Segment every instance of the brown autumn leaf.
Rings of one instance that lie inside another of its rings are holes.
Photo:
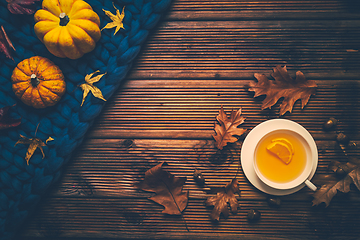
[[[101,71],[98,70],[94,72],[85,76],[85,83],[81,84],[80,87],[83,91],[83,97],[81,105],[82,106],[85,100],[85,99],[90,91],[96,97],[105,101],[107,100],[103,97],[101,90],[97,87],[93,85],[94,83],[99,81],[106,73],[104,74],[100,74],[94,77],[91,77],[95,74]]]
[[[108,17],[112,20],[112,22],[105,24],[107,25],[103,27],[102,30],[104,29],[108,29],[115,28],[114,36],[121,28],[124,29],[123,24],[123,19],[125,16],[125,12],[124,14],[125,7],[123,7],[122,12],[122,13],[116,8],[114,4],[113,5],[116,11],[116,15],[115,15],[109,11],[103,9],[103,10]]]
[[[15,127],[21,124],[21,119],[14,119],[9,116],[9,111],[12,106],[8,106],[0,108],[0,130],[6,129],[8,128]]]
[[[11,55],[12,51],[16,51],[11,41],[7,35],[5,30],[3,26],[1,26],[0,29],[0,51],[4,53],[6,56],[8,58],[13,60],[12,53]]]
[[[37,1],[41,1],[39,0],[6,0],[8,4],[7,7],[9,11],[13,14],[33,14],[35,11],[36,6],[33,4]]]
[[[257,83],[251,82],[248,90],[255,92],[254,98],[263,95],[267,95],[263,102],[261,109],[270,108],[277,103],[280,98],[284,98],[280,106],[280,116],[285,114],[287,111],[292,112],[293,106],[297,100],[301,99],[302,109],[307,104],[311,96],[315,94],[317,86],[314,80],[307,80],[304,75],[301,71],[296,71],[296,79],[291,78],[287,71],[286,67],[277,66],[272,70],[274,71],[271,75],[275,80],[270,80],[263,74],[254,73],[254,77],[259,81]]]
[[[350,185],[353,183],[360,191],[360,164],[355,164],[348,162],[344,164],[337,161],[333,161],[329,167],[332,171],[336,172],[339,168],[347,173],[345,177],[338,181],[334,180],[330,180],[314,193],[313,195],[314,199],[312,200],[313,206],[318,205],[322,203],[326,203],[326,208],[330,203],[332,199],[339,191],[347,194],[350,190]]]
[[[214,206],[214,207],[211,214],[210,215],[211,219],[214,220],[219,221],[220,217],[221,212],[226,219],[229,215],[229,210],[228,203],[229,203],[232,214],[236,214],[238,210],[239,204],[235,195],[235,193],[241,194],[240,193],[240,192],[237,179],[235,177],[233,180],[224,187],[219,190],[218,191],[216,196],[210,197],[205,202],[206,206]]]
[[[212,135],[216,142],[215,143],[216,147],[222,151],[223,147],[230,143],[236,142],[239,139],[233,136],[240,136],[247,131],[245,130],[247,129],[238,128],[238,126],[244,122],[245,118],[241,116],[241,108],[237,111],[232,110],[229,119],[224,111],[223,106],[221,106],[219,113],[216,118],[217,118],[218,123],[215,123],[214,131],[217,133]]]
[[[187,205],[189,192],[183,192],[183,186],[186,180],[186,177],[177,177],[166,171],[162,167],[168,163],[162,162],[145,172],[145,179],[140,183],[136,185],[139,189],[146,191],[153,192],[157,194],[149,199],[165,207],[165,208],[162,212],[166,214],[173,215],[180,215]]]

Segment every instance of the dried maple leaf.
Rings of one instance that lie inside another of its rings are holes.
[[[283,97],[284,98],[280,106],[280,116],[285,114],[288,110],[291,113],[293,106],[296,101],[300,99],[302,104],[302,109],[306,105],[311,95],[315,94],[317,85],[314,80],[306,80],[304,74],[300,71],[296,71],[296,79],[291,78],[287,71],[286,67],[277,66],[273,69],[274,71],[271,75],[274,79],[274,81],[267,78],[264,74],[260,74],[256,73],[254,75],[258,81],[257,83],[251,82],[248,90],[255,92],[254,98],[261,95],[267,95],[263,102],[261,109],[271,108],[272,106],[276,104],[279,99]]]
[[[9,128],[19,126],[21,122],[21,119],[14,119],[9,117],[9,109],[13,106],[5,106],[7,107],[0,108],[0,130]]]
[[[29,161],[30,159],[33,155],[36,149],[39,148],[43,156],[44,159],[45,155],[42,147],[46,146],[47,145],[40,140],[42,139],[36,138],[36,134],[39,124],[36,129],[34,138],[28,138],[20,134],[20,139],[15,143],[15,147],[18,144],[22,144],[29,145],[25,158],[27,165],[29,165]],[[52,140],[54,139],[50,137],[45,141],[47,142]]]
[[[45,155],[42,148],[44,146],[46,146],[40,139],[35,137],[30,139],[22,135],[20,135],[20,139],[16,142],[15,146],[18,144],[22,144],[29,145],[25,158],[27,165],[29,165],[29,161],[30,159],[33,155],[36,149],[39,148],[41,151],[44,159]]]
[[[114,4],[113,5],[116,11],[116,15],[113,14],[109,11],[103,9],[103,10],[108,17],[113,21],[109,23],[108,22],[106,26],[101,29],[110,29],[115,27],[116,28],[114,34],[115,35],[121,28],[124,29],[123,24],[123,19],[125,16],[125,11],[124,13],[125,6],[123,7],[122,12],[120,15],[120,11],[116,8]]]
[[[232,214],[236,214],[238,210],[239,204],[235,195],[235,193],[241,194],[238,186],[238,182],[236,178],[235,177],[232,181],[218,191],[216,196],[210,197],[205,202],[206,206],[214,206],[214,207],[211,214],[210,215],[211,219],[214,220],[219,221],[221,212],[223,214],[226,219],[229,215],[229,210],[228,203],[229,203]]]
[[[313,205],[318,205],[324,203],[329,206],[331,199],[336,195],[338,191],[345,193],[348,193],[350,190],[350,185],[353,183],[360,191],[360,164],[353,164],[349,162],[342,165],[340,162],[334,161],[330,167],[335,173],[339,167],[347,173],[347,174],[344,178],[339,181],[329,181],[325,184],[321,186],[321,188],[316,191],[313,196],[314,200],[312,201]]]
[[[216,116],[218,123],[219,124],[215,123],[214,131],[217,133],[212,135],[216,142],[215,143],[216,147],[221,150],[229,143],[237,142],[238,138],[234,137],[234,135],[239,136],[246,132],[246,129],[238,128],[238,126],[244,122],[245,118],[241,116],[241,108],[237,111],[231,110],[231,114],[229,119],[223,109],[222,105],[221,108],[217,117]]]
[[[81,84],[80,86],[83,91],[83,97],[81,105],[82,106],[84,102],[86,97],[90,91],[96,97],[105,101],[107,100],[104,98],[100,89],[93,85],[93,83],[98,82],[104,74],[100,74],[95,77],[92,77],[94,74],[100,72],[99,70],[96,71],[90,74],[87,74],[85,78],[85,83]]]
[[[35,12],[35,8],[34,3],[37,1],[41,1],[39,0],[6,0],[8,4],[7,7],[9,11],[13,14],[32,14]]]
[[[166,171],[161,167],[167,163],[163,162],[145,172],[145,179],[136,186],[143,191],[153,192],[157,194],[149,199],[165,207],[165,208],[162,212],[167,214],[174,215],[181,215],[182,211],[186,208],[188,200],[189,191],[183,192],[182,190],[184,184],[186,180],[186,177],[177,177]]]
[[[0,37],[0,51],[4,53],[6,56],[8,58],[13,60],[13,57],[11,55],[11,50],[12,48],[15,52],[15,49],[12,43],[8,37],[3,26],[1,26]]]

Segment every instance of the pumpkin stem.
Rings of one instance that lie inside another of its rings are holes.
[[[67,17],[66,13],[62,12],[62,14],[61,12],[59,16],[60,20],[60,26],[66,26],[70,20],[68,16]]]
[[[31,83],[34,88],[38,86],[37,85],[41,82],[40,81],[35,74],[32,74],[31,77]]]

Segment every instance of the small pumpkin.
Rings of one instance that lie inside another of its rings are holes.
[[[12,82],[12,88],[16,96],[26,104],[35,108],[43,108],[55,105],[61,98],[65,92],[66,88],[66,85],[62,71],[53,62],[46,58],[39,56],[35,56],[30,58],[29,58],[22,61],[17,65],[13,71],[11,78]]]
[[[34,16],[35,24],[34,29],[37,36],[45,45],[50,52],[57,57],[75,59],[82,57],[86,53],[91,51],[95,48],[96,42],[101,38],[100,24],[100,20],[97,14],[93,11],[91,6],[83,0],[43,0],[42,4],[42,8],[37,11]]]

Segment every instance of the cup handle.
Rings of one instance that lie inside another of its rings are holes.
[[[312,191],[316,191],[317,189],[317,188],[313,183],[308,180],[304,180],[306,181],[304,182],[306,186],[312,190]]]

